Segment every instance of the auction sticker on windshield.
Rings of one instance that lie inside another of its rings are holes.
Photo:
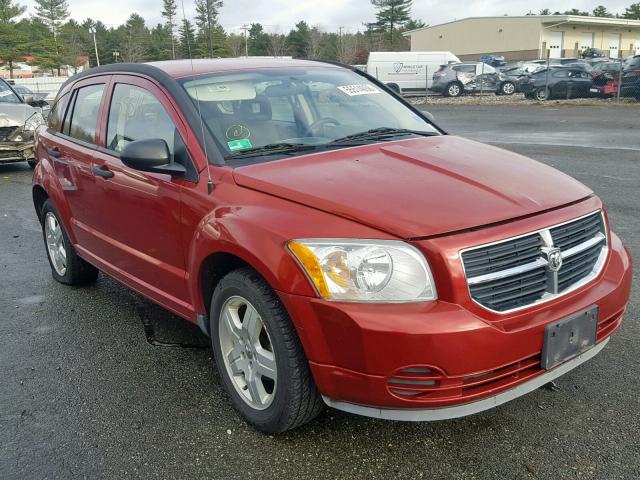
[[[378,94],[382,92],[373,86],[365,84],[355,84],[353,85],[338,86],[337,89],[350,96],[366,95],[373,94]]]
[[[246,139],[234,140],[227,142],[228,146],[231,151],[243,150],[244,149],[252,148],[252,145],[249,139],[245,138]]]

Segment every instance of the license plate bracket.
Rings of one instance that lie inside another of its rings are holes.
[[[595,346],[599,308],[595,305],[585,310],[550,324],[545,329],[541,361],[541,368],[549,370]]]

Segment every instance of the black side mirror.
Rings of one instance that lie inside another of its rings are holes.
[[[168,174],[174,176],[183,176],[186,172],[186,168],[182,165],[171,161],[171,156],[166,141],[162,139],[150,139],[134,141],[126,145],[120,155],[121,161],[127,166],[136,170],[148,172]]]

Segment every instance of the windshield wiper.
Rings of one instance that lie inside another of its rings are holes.
[[[439,135],[435,132],[430,132],[388,127],[376,128],[339,138],[328,143],[325,145],[331,145],[342,144],[352,142],[372,140],[381,140],[397,136],[409,135],[432,136]]]
[[[317,146],[298,143],[274,143],[235,152],[225,156],[226,160],[241,158],[247,158],[269,154],[290,154],[317,149]]]

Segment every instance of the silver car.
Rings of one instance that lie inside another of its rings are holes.
[[[41,110],[26,103],[25,99],[3,80],[0,78],[0,164],[27,161],[31,167],[35,167],[34,148],[34,134],[36,129],[45,122]]]
[[[494,92],[498,95],[511,95],[516,92],[516,80],[498,71],[494,68],[481,62],[464,62],[455,64],[443,65],[433,76],[433,83],[430,90],[440,93],[445,96],[450,97],[456,97],[466,93]]]

